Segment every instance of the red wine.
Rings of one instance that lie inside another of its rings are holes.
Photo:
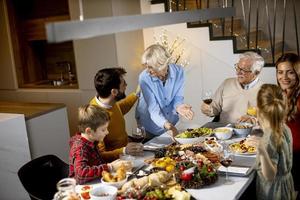
[[[140,143],[143,142],[144,138],[142,135],[138,136],[140,135],[136,135],[134,136],[130,136],[130,139],[134,142]]]
[[[232,161],[231,159],[224,159],[226,160],[222,160],[221,163],[224,167],[227,167],[231,165]]]
[[[212,99],[204,99],[204,101],[203,99],[204,103],[208,104],[212,103]]]

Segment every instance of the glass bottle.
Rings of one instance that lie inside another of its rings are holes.
[[[54,195],[54,200],[80,200],[80,196],[75,192],[76,180],[72,178],[65,178],[61,180],[57,183],[57,188],[58,192]]]

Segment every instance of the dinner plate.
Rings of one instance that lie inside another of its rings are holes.
[[[229,149],[235,154],[240,155],[255,155],[257,152],[257,150],[253,152],[247,152],[249,151],[245,152],[242,152],[235,150],[236,149],[232,147],[233,145],[241,143],[239,142],[234,142],[236,143],[232,143],[229,145]]]
[[[232,150],[233,153],[239,155],[254,155],[257,153],[255,152],[247,152],[243,153],[234,151]]]

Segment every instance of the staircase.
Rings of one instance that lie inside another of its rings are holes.
[[[212,8],[221,7],[236,7],[236,17],[224,18],[203,21],[191,22],[186,23],[188,28],[209,27],[210,40],[233,40],[233,53],[241,53],[247,51],[255,51],[261,54],[264,58],[266,62],[266,66],[273,66],[278,58],[284,53],[293,52],[299,55],[299,39],[300,35],[299,31],[300,27],[300,13],[295,12],[300,9],[300,1],[294,0],[152,0],[151,3],[164,3],[166,12],[175,11]]]

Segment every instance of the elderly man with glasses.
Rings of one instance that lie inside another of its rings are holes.
[[[239,62],[235,66],[236,73],[237,77],[233,78],[228,78],[222,83],[214,94],[212,103],[208,104],[204,103],[201,106],[201,111],[206,115],[211,117],[220,116],[218,121],[226,123],[230,123],[240,121],[251,121],[252,117],[247,115],[247,111],[250,106],[255,108],[256,104],[256,99],[257,93],[262,83],[259,78],[259,75],[264,65],[264,60],[261,56],[254,52],[246,52],[240,55]]]

